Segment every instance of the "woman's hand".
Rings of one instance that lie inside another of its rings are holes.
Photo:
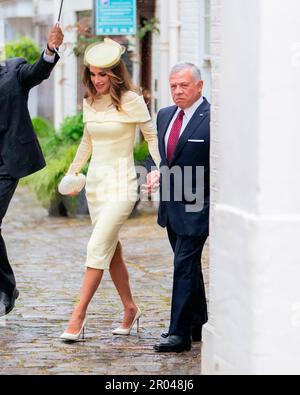
[[[147,174],[147,184],[143,184],[142,187],[142,191],[144,194],[148,194],[155,193],[158,189],[160,185],[160,171],[156,170],[155,170]]]

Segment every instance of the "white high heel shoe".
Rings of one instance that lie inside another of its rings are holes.
[[[82,334],[82,340],[84,340],[84,331],[87,320],[86,317],[83,322],[82,326],[79,332],[75,334],[67,333],[69,332],[64,332],[60,337],[60,339],[65,340],[63,341],[75,342],[79,341]]]
[[[130,327],[129,328],[125,328],[119,327],[113,330],[112,333],[112,334],[117,335],[129,335],[136,321],[137,323],[137,332],[139,332],[139,320],[142,313],[138,306],[136,314],[132,322]]]

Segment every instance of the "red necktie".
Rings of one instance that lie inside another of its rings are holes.
[[[181,110],[178,114],[178,115],[171,129],[171,130],[168,141],[167,148],[167,158],[169,163],[170,163],[173,157],[180,134],[183,122],[183,117],[185,114],[183,110]]]

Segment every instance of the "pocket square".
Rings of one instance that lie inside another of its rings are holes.
[[[203,143],[206,141],[204,140],[199,140],[193,139],[189,139],[188,142],[197,143]]]

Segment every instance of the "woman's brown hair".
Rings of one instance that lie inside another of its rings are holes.
[[[116,66],[111,69],[101,69],[106,72],[109,77],[110,81],[110,93],[112,100],[113,105],[115,106],[118,111],[121,111],[121,100],[122,94],[128,91],[139,91],[133,84],[130,76],[126,66],[123,60],[121,59],[117,66]],[[87,93],[84,97],[91,99],[92,104],[97,96],[97,92],[91,80],[90,70],[88,66],[85,66],[83,73],[83,83],[87,89]]]

